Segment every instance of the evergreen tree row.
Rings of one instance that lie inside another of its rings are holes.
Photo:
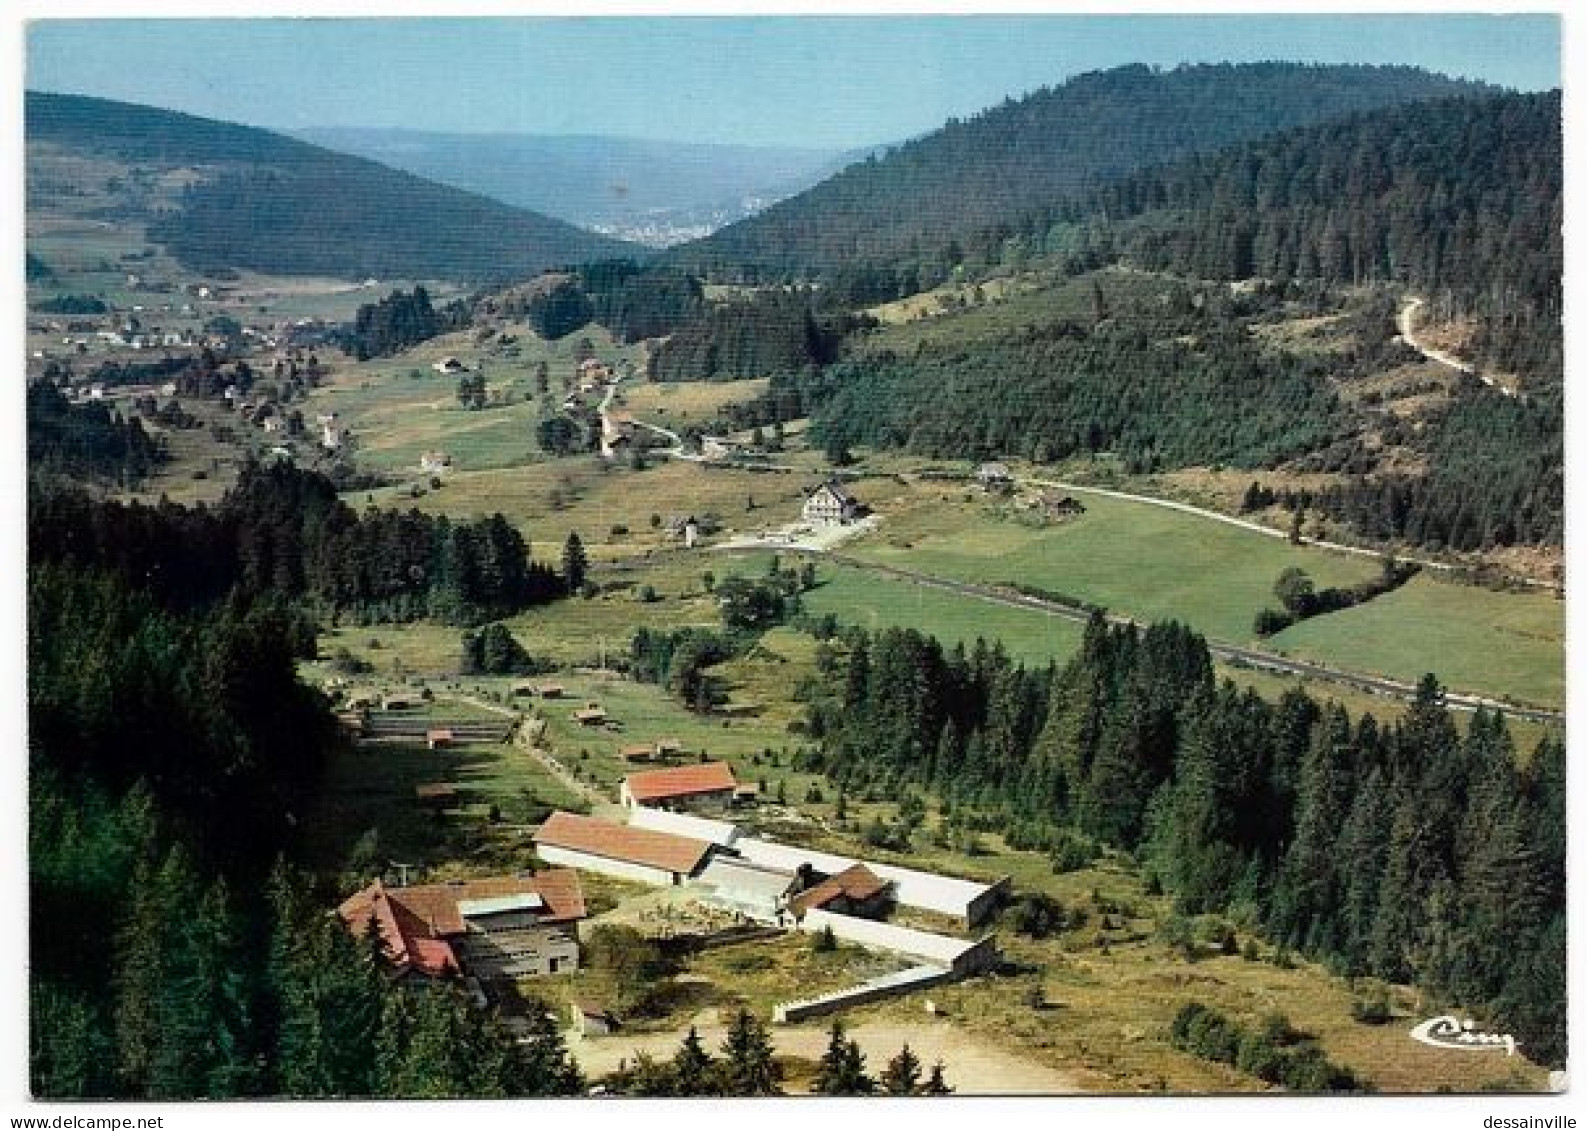
[[[125,488],[135,488],[166,455],[163,440],[148,434],[136,417],[126,418],[99,401],[76,406],[50,381],[37,381],[29,383],[26,394],[26,422],[29,466],[36,471],[75,480],[109,482]]]
[[[564,586],[551,566],[530,560],[530,545],[501,514],[471,522],[373,508],[360,515],[340,500],[327,478],[283,463],[245,466],[237,484],[215,508],[105,501],[65,488],[36,488],[29,497],[29,546],[35,560],[110,571],[135,581],[163,600],[179,604],[216,600],[239,586],[246,591],[306,599],[326,612],[383,620],[433,619],[456,624],[483,623],[564,594]]]
[[[1431,676],[1402,721],[1386,726],[1292,691],[1275,704],[1215,680],[1204,640],[1183,626],[1113,627],[1094,616],[1078,655],[1062,669],[1032,670],[1014,665],[999,648],[950,651],[913,631],[851,632],[842,688],[811,705],[810,733],[822,741],[822,769],[846,791],[899,796],[913,787],[935,791],[956,809],[974,809],[1018,844],[1057,846],[1074,833],[1136,854],[1186,914],[1246,909],[1275,938],[1347,973],[1412,983],[1514,1031],[1530,1056],[1545,1064],[1562,1064],[1565,1053],[1564,744],[1545,738],[1528,758],[1518,758],[1502,716],[1479,711],[1462,738]]]

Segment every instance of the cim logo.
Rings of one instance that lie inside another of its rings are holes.
[[[1438,1048],[1466,1051],[1505,1051],[1507,1055],[1514,1056],[1518,1045],[1512,1035],[1487,1033],[1478,1030],[1472,1020],[1461,1021],[1452,1015],[1443,1015],[1420,1023],[1410,1033],[1416,1041]]]

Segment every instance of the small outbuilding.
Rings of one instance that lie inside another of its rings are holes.
[[[620,1022],[612,1012],[602,1007],[583,1002],[576,1002],[571,1006],[572,1026],[574,1031],[583,1037],[600,1037],[609,1035],[620,1027]]]

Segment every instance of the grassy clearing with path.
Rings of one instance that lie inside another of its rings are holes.
[[[879,533],[845,548],[849,555],[930,575],[985,584],[1020,582],[1096,603],[1143,621],[1178,619],[1219,641],[1253,642],[1251,625],[1257,609],[1276,604],[1272,584],[1289,565],[1307,570],[1319,588],[1350,585],[1374,576],[1379,568],[1373,560],[1302,546],[1149,504],[1080,493],[1086,513],[1046,528],[1014,519],[1009,508],[964,489],[938,488],[889,517]],[[1296,657],[1412,682],[1431,669],[1452,689],[1550,706],[1563,704],[1563,605],[1551,596],[1530,592],[1495,592],[1422,575],[1400,590],[1353,609],[1316,618],[1258,644]]]
[[[992,502],[965,490],[940,490],[887,520],[879,535],[854,543],[849,555],[940,577],[984,584],[1020,583],[1061,592],[1146,621],[1178,619],[1222,641],[1248,641],[1257,609],[1275,603],[1271,587],[1282,570],[1292,565],[1305,569],[1320,587],[1354,584],[1377,574],[1375,562],[1303,547],[1165,508],[1089,494],[1080,496],[1086,513],[1046,526],[1015,520],[1011,505]]]
[[[1447,686],[1549,706],[1563,706],[1565,690],[1564,603],[1552,595],[1536,592],[1502,592],[1445,582],[1422,574],[1397,591],[1360,606],[1304,622],[1273,637],[1269,646],[1332,664],[1377,672],[1410,682],[1432,669]]]

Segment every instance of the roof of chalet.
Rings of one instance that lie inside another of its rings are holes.
[[[809,909],[823,907],[841,896],[860,902],[870,899],[886,890],[890,883],[882,879],[864,865],[857,863],[802,892],[792,900],[792,906],[800,914]]]
[[[637,803],[698,795],[733,791],[737,786],[731,767],[725,762],[706,762],[696,764],[645,771],[628,775],[625,780],[630,795]]]
[[[536,844],[576,851],[609,859],[643,865],[677,873],[692,874],[714,847],[707,842],[666,833],[627,826],[557,810],[551,815],[534,835],[533,840]]]
[[[830,494],[841,503],[852,503],[856,501],[855,497],[842,482],[834,479],[825,481],[812,491],[808,497],[813,498],[825,492]]]
[[[546,911],[542,921],[548,924],[569,922],[584,918],[587,913],[578,873],[567,869],[554,869],[531,875],[505,876],[392,889],[377,880],[339,905],[338,914],[353,932],[363,934],[373,917],[390,960],[401,970],[414,969],[433,976],[460,968],[448,940],[467,931],[461,904],[485,904],[506,899],[521,903],[524,896],[538,896]]]

